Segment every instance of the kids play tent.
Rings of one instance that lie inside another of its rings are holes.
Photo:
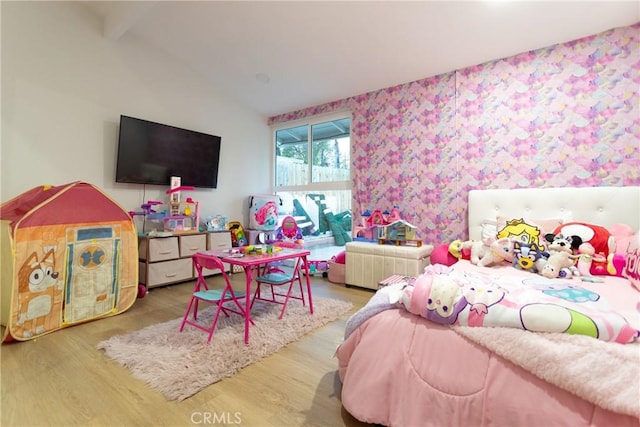
[[[74,182],[65,185],[35,187],[0,206],[1,240],[1,321],[5,329],[3,340],[28,340],[76,324],[125,312],[136,301],[138,284],[138,254],[136,229],[129,214],[94,185],[83,182]]]

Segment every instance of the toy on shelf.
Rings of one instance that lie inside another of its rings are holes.
[[[357,228],[357,237],[366,241],[377,242],[380,244],[392,243],[398,245],[409,245],[421,247],[422,241],[416,239],[416,227],[402,219],[398,206],[394,206],[391,211],[376,209],[372,211],[367,209],[362,215],[362,226]]]
[[[378,226],[378,244],[392,243],[396,245],[411,245],[419,247],[422,245],[422,241],[416,239],[416,227],[401,219],[399,219],[386,225]]]
[[[232,243],[232,247],[239,247],[246,246],[248,243],[244,229],[243,225],[238,221],[232,221],[228,223],[228,228],[231,233]]]
[[[386,217],[381,210],[377,209],[376,208],[367,218],[365,224],[367,227],[387,225],[388,223]]]
[[[376,210],[373,212],[367,209],[361,215],[361,223],[359,226],[355,226],[353,232],[357,240],[363,241],[374,242],[378,240],[379,236],[378,224],[386,223],[384,216],[380,210]]]
[[[367,227],[387,225],[391,223],[402,219],[398,206],[394,205],[391,211],[387,210],[381,211],[380,209],[376,209],[372,211],[368,209],[364,211],[361,215],[362,221],[362,226],[366,228]]]
[[[195,201],[191,197],[187,197],[184,202],[180,200],[180,192],[194,190],[193,186],[176,186],[166,191],[166,194],[170,195],[169,208],[169,212],[164,218],[164,227],[166,231],[183,231],[198,230],[199,220],[199,202]]]
[[[153,225],[150,223],[160,223],[165,216],[165,212],[157,210],[153,207],[158,206],[163,204],[163,202],[150,200],[145,203],[141,204],[141,211],[129,211],[129,216],[135,221],[136,216],[142,216],[142,224],[137,224],[136,226],[141,226],[142,234],[146,232],[147,225]],[[157,231],[154,227],[151,231]]]
[[[265,195],[254,195],[249,197],[249,229],[256,230],[275,230],[278,223],[278,206],[282,206],[282,199],[276,195],[263,194]]]
[[[402,219],[399,210],[398,206],[394,206],[391,211],[391,212],[387,214],[386,219],[386,220],[389,224]]]
[[[205,224],[207,228],[207,231],[221,231],[228,230],[228,221],[226,216],[220,215],[214,215],[212,216],[207,216],[206,219]]]
[[[136,216],[143,216],[149,219],[154,219],[150,216],[157,213],[157,211],[153,209],[153,206],[162,205],[164,202],[150,200],[143,204],[141,206],[142,211],[129,211],[129,215],[133,218]]]

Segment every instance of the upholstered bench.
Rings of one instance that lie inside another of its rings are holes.
[[[433,249],[433,245],[423,245],[419,247],[409,246],[397,246],[393,245],[362,242],[347,242],[346,247],[345,282],[347,286],[356,286],[377,290],[379,281],[396,274],[411,276],[418,276],[430,262],[430,255]]]

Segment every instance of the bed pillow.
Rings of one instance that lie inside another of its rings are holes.
[[[554,234],[562,233],[563,235],[574,236],[579,236],[582,242],[579,248],[579,253],[583,252],[583,245],[589,244],[593,248],[589,250],[594,257],[590,269],[591,275],[609,275],[622,276],[624,259],[625,255],[614,251],[616,245],[615,238],[608,229],[602,226],[589,223],[579,222],[569,222],[563,224],[554,231]]]
[[[627,278],[639,291],[640,289],[640,233],[633,236],[626,251],[625,266],[623,272],[623,276]]]
[[[508,237],[515,237],[527,243],[534,243],[546,247],[548,242],[544,239],[546,234],[551,233],[564,222],[560,218],[538,219],[530,219],[525,217],[511,218],[503,216],[497,216],[497,238]]]
[[[632,239],[635,235],[633,228],[628,225],[624,224],[614,224],[613,226],[609,227],[609,231],[614,238],[615,243],[616,247],[615,253],[625,255],[628,247]]]
[[[497,223],[496,219],[483,219],[481,226],[481,240],[486,241],[489,239],[496,238],[497,232]]]
[[[595,251],[595,254],[600,254],[606,258],[609,254],[611,245],[613,242],[612,236],[608,229],[602,226],[594,224],[582,222],[567,222],[556,228],[553,232],[555,235],[561,233],[566,236],[572,236],[576,235],[580,237],[583,243],[590,243],[593,247]]]

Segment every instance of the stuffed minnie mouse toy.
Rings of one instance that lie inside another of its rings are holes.
[[[620,265],[615,253],[616,246],[614,237],[607,229],[601,226],[580,222],[570,222],[560,225],[555,229],[553,234],[554,238],[559,235],[570,236],[571,242],[571,249],[575,255],[580,255],[579,249],[582,244],[587,243],[592,247],[585,245],[592,259],[591,267],[589,269],[590,275],[621,275],[624,265]],[[544,236],[548,241],[550,235]]]

